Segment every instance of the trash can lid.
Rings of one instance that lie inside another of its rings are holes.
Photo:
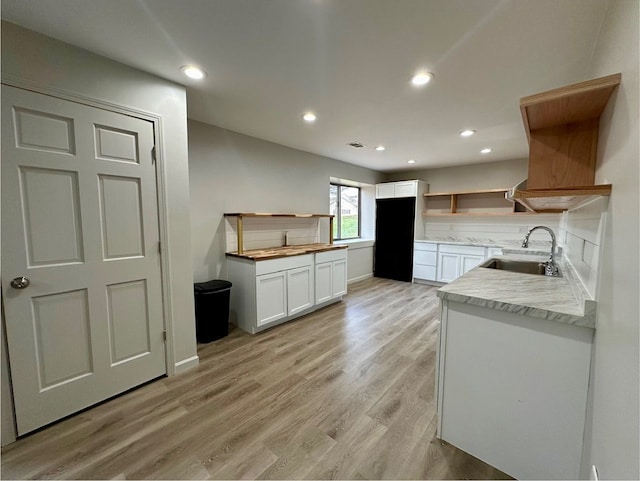
[[[231,288],[233,283],[225,280],[211,280],[206,282],[196,283],[194,285],[194,292],[199,293],[208,293],[215,292]]]

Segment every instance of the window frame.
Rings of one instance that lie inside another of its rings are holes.
[[[361,234],[362,225],[361,218],[362,220],[361,212],[362,208],[361,203],[361,196],[362,192],[360,187],[352,185],[342,184],[334,182],[330,182],[330,190],[332,186],[337,187],[336,204],[336,212],[335,216],[336,220],[336,229],[334,229],[334,241],[361,239]],[[341,195],[341,188],[356,188],[358,192],[358,213],[357,211],[358,229],[357,236],[351,237],[343,238],[341,234],[341,221],[342,215],[341,202],[342,204]]]

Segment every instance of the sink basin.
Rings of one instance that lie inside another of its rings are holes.
[[[525,261],[515,260],[499,259],[491,258],[483,264],[480,264],[480,267],[502,270],[519,273],[539,275],[545,275],[545,264],[538,261]],[[560,270],[558,273],[556,277],[561,277]]]

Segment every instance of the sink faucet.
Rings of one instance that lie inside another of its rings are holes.
[[[556,238],[554,232],[548,227],[540,225],[531,228],[527,233],[522,243],[522,248],[528,248],[529,238],[531,234],[534,230],[541,229],[546,230],[550,234],[552,241],[551,251],[549,261],[545,262],[545,276],[558,276],[559,272],[558,268],[555,262]]]

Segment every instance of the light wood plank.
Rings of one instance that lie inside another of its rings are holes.
[[[433,395],[438,304],[435,287],[374,278],[350,285],[350,292],[341,302],[254,336],[235,329],[225,339],[199,346],[200,366],[181,375],[161,379],[85,411],[17,441],[2,450],[2,477],[17,479],[379,479],[506,478],[504,474],[453,447],[435,439],[435,401]]]

